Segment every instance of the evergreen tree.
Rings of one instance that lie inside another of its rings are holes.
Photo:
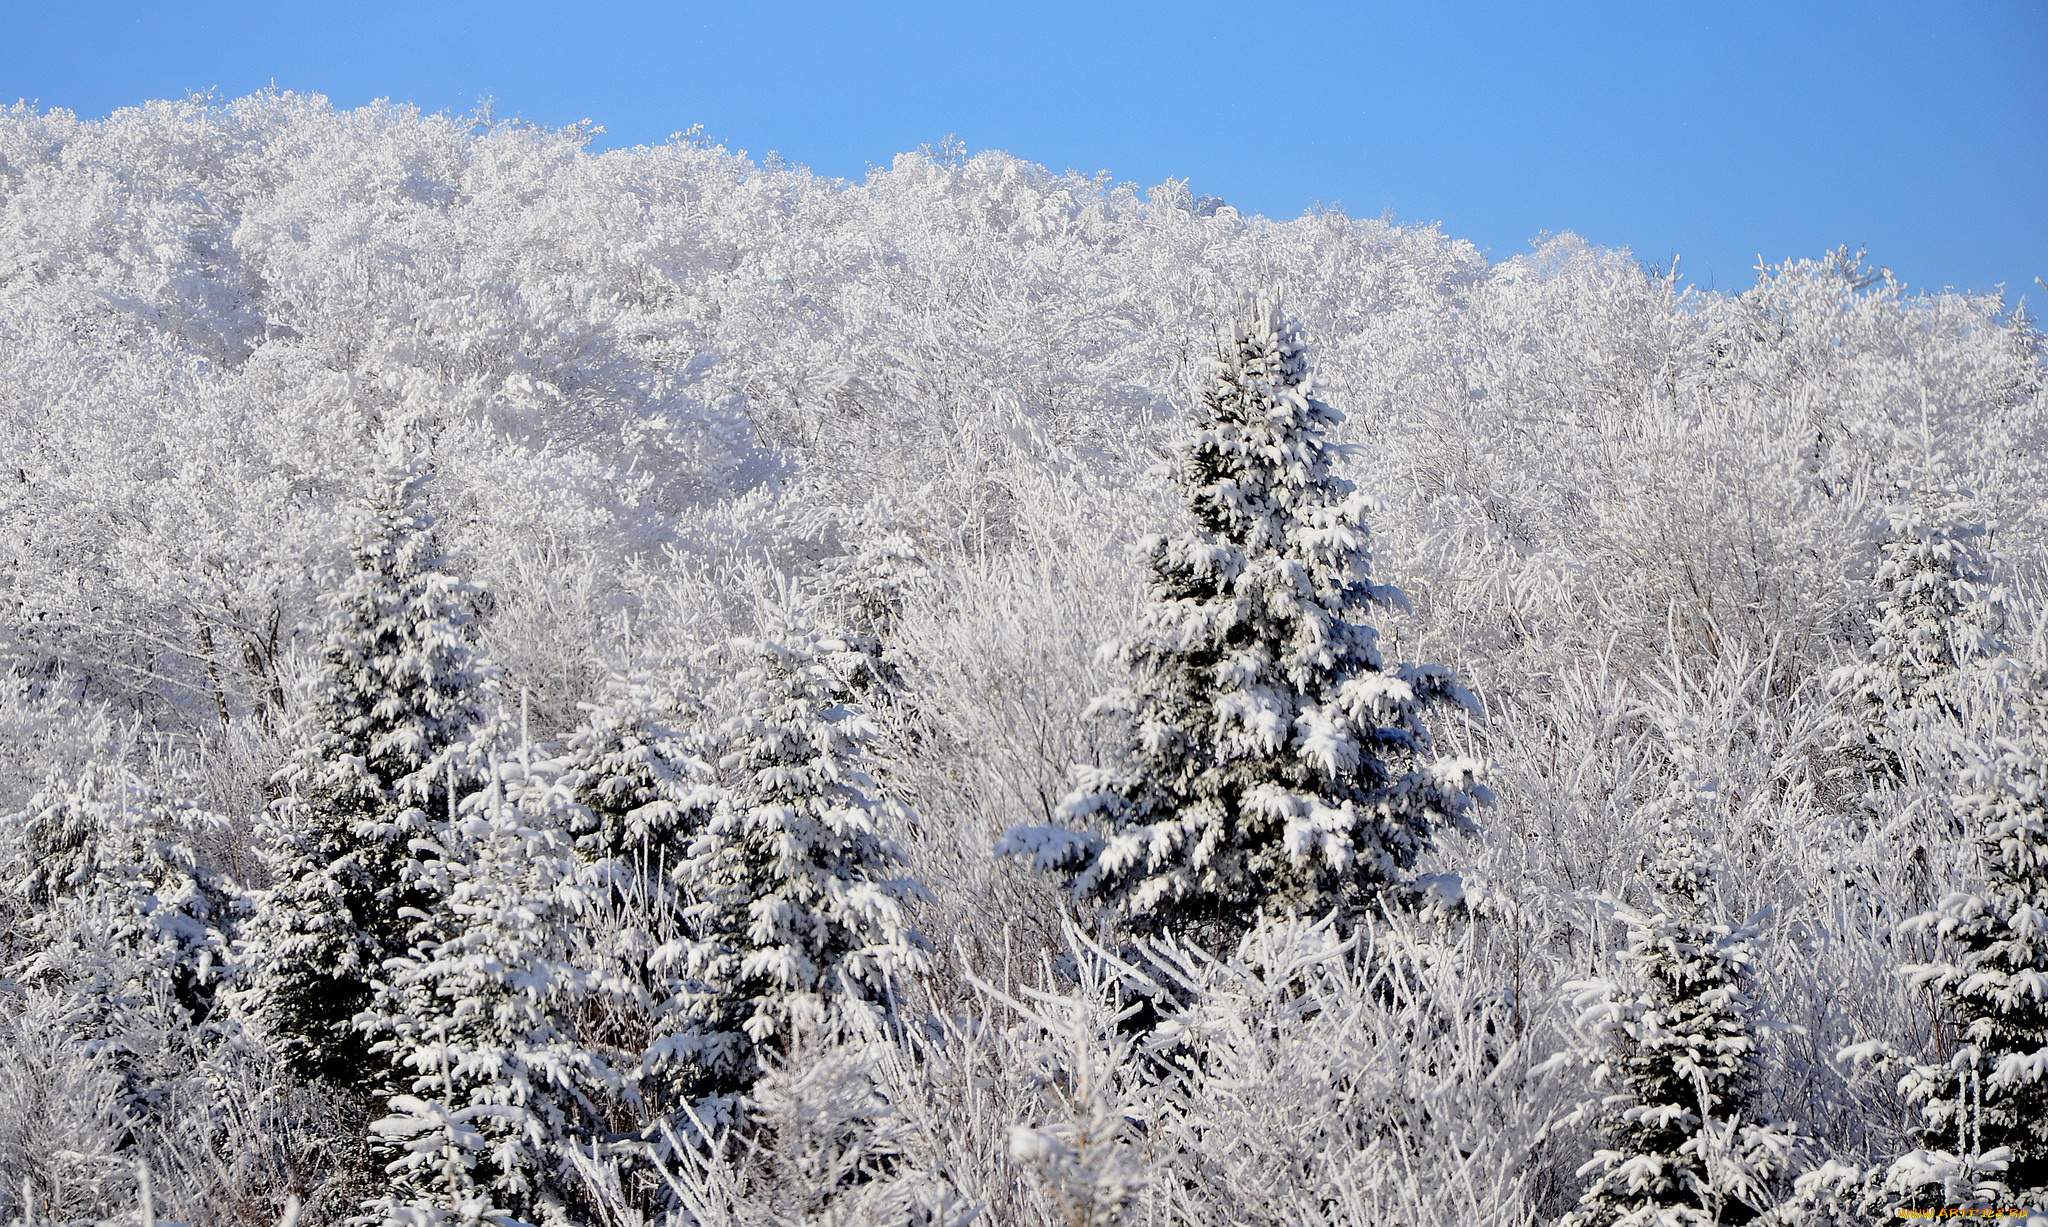
[[[2048,748],[2048,715],[2037,708],[2024,712],[2025,734],[1998,744],[1998,759],[1972,769],[1959,809],[1977,845],[1983,880],[1977,890],[1953,893],[1908,927],[1936,932],[1956,949],[1954,959],[1907,968],[1913,982],[1936,990],[1960,1042],[1948,1061],[1916,1067],[1901,1083],[1909,1098],[1918,1101],[1924,1123],[1917,1136],[1924,1151],[1895,1166],[1888,1183],[1904,1187],[1911,1170],[1937,1176],[1954,1164],[2001,1179],[2013,1200],[2034,1207],[2048,1206]],[[1953,1203],[1952,1190],[1900,1188],[1907,1205],[1924,1208]]]
[[[1086,769],[1059,811],[1064,823],[1107,827],[1107,834],[1053,827],[1013,829],[999,847],[1071,875],[1076,895],[1110,901],[1143,931],[1206,926],[1223,936],[1246,929],[1261,910],[1297,915],[1360,910],[1384,887],[1400,883],[1442,824],[1469,827],[1472,804],[1487,799],[1476,760],[1436,757],[1423,712],[1443,700],[1470,705],[1470,697],[1441,666],[1384,665],[1374,627],[1353,619],[1369,608],[1406,604],[1399,591],[1371,580],[1365,497],[1335,473],[1339,412],[1318,398],[1300,332],[1270,304],[1259,304],[1224,347],[1192,440],[1182,448],[1173,478],[1187,499],[1196,530],[1186,537],[1146,539],[1151,597],[1139,635],[1120,650],[1138,685],[1097,699],[1091,709],[1128,715],[1136,734],[1113,769]]]
[[[719,763],[726,787],[707,829],[692,851],[693,941],[686,970],[715,995],[713,1009],[699,1022],[700,1045],[723,1089],[749,1086],[758,1072],[756,1051],[834,1005],[885,1003],[894,977],[923,965],[927,943],[911,926],[904,905],[927,894],[916,880],[897,876],[901,855],[877,822],[895,803],[875,797],[871,780],[859,767],[860,745],[873,734],[868,720],[849,705],[844,682],[820,660],[817,635],[787,627],[766,638],[735,643],[756,662],[738,678],[745,695],[741,712],[726,728],[728,750]]]
[[[871,532],[857,550],[829,562],[823,567],[826,592],[838,632],[831,641],[821,641],[820,647],[853,688],[870,702],[883,696],[901,701],[903,681],[898,662],[887,644],[900,622],[906,591],[930,577],[928,564],[909,533],[898,530]]]
[[[583,857],[601,868],[613,889],[626,894],[660,891],[678,875],[696,823],[694,816],[716,799],[716,791],[704,782],[710,769],[679,725],[685,716],[675,691],[644,677],[613,677],[600,702],[580,704],[585,719],[565,738],[560,764],[563,785],[572,790],[579,808],[571,812],[567,827]]]
[[[372,1208],[392,1223],[568,1222],[576,1184],[569,1146],[589,1153],[604,1141],[607,1110],[624,1088],[602,1052],[572,1035],[573,1023],[593,991],[592,976],[572,959],[585,896],[563,818],[573,802],[553,763],[535,763],[523,752],[516,761],[493,764],[493,784],[462,801],[460,818],[429,839],[416,840],[420,879],[436,903],[415,929],[411,954],[386,961],[373,1009],[362,1022],[404,1090],[389,1099],[390,1113],[370,1126],[395,1156],[386,1168],[391,1188]]]
[[[1629,984],[1595,980],[1570,985],[1596,1047],[1591,1056],[1596,1081],[1615,1088],[1602,1102],[1596,1124],[1607,1143],[1578,1174],[1595,1178],[1564,1227],[1608,1227],[1613,1224],[1706,1225],[1748,1223],[1770,1206],[1772,1181],[1785,1175],[1800,1142],[1786,1127],[1752,1119],[1758,1074],[1757,1026],[1747,984],[1754,961],[1753,931],[1714,919],[1709,908],[1714,876],[1708,851],[1682,822],[1667,819],[1661,829],[1653,913],[1622,912],[1629,924]]]
[[[370,1001],[370,979],[385,960],[407,953],[408,914],[429,906],[427,889],[408,875],[409,840],[430,833],[451,804],[448,754],[479,726],[491,674],[465,639],[467,587],[449,573],[422,496],[429,474],[394,441],[380,452],[366,501],[357,509],[353,570],[326,594],[321,665],[308,677],[294,763],[279,777],[290,789],[271,814],[264,851],[273,883],[259,907],[242,960],[251,975],[245,995],[257,1025],[299,1071],[348,1083],[368,1065],[367,1042],[352,1024]]]
[[[689,871],[691,845],[703,832],[719,794],[708,778],[713,770],[679,726],[685,715],[674,689],[643,678],[613,678],[601,703],[584,705],[585,719],[567,738],[559,764],[562,786],[574,796],[567,827],[591,887],[588,960],[614,1005],[608,1029],[627,1051],[624,1069],[639,1106],[638,1128],[658,1141],[664,1119],[683,1135],[687,1122],[669,1119],[708,1086],[703,1067],[731,1067],[737,1053],[706,1050],[693,1022],[707,1010],[704,988],[683,973],[689,945],[684,916],[693,901]]]
[[[22,1086],[18,1030],[0,1039],[0,1133],[38,1134],[40,1147],[59,1149],[99,1124],[107,1154],[74,1155],[86,1180],[104,1180],[104,1163],[178,1119],[175,1090],[218,1055],[221,1030],[212,1026],[221,966],[240,892],[209,856],[227,837],[227,820],[187,797],[165,793],[193,783],[160,760],[146,778],[130,761],[133,746],[116,742],[72,771],[53,771],[23,809],[0,824],[1,865],[16,909],[0,929],[0,974],[9,988],[0,1014],[12,1020],[39,1000],[50,1008],[53,1027],[44,1037],[61,1045],[73,1069],[90,1068],[107,1095],[103,1116],[42,1082],[50,1068],[31,1074],[32,1094],[7,1096],[6,1085]],[[0,1166],[21,1153],[0,1139]],[[53,1135],[51,1116],[67,1116]]]
[[[41,979],[40,964],[51,952],[47,930],[64,928],[63,911],[80,906],[111,920],[111,930],[99,934],[168,986],[174,999],[194,1022],[209,1013],[237,894],[236,886],[210,864],[202,849],[226,830],[226,820],[189,799],[162,796],[116,753],[86,762],[74,775],[53,775],[10,822],[11,880],[17,897],[27,905],[33,952],[26,963],[9,970],[22,979]],[[139,986],[103,985],[98,997],[132,995]],[[118,1012],[118,1002],[101,1000],[99,1010]]]
[[[1867,660],[1834,671],[1829,681],[1848,707],[1837,748],[1878,780],[1903,781],[1911,746],[1922,743],[1944,752],[1958,748],[1954,726],[1959,715],[1958,674],[1967,664],[1997,655],[2003,650],[1991,629],[2006,594],[1991,580],[1992,562],[1978,545],[1985,527],[1969,519],[1970,508],[1958,492],[1921,488],[1887,509],[1889,534],[1879,547],[1879,563],[1874,580],[1879,595]]]

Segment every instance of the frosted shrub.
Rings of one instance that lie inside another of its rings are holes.
[[[895,1035],[799,1031],[786,1068],[771,1063],[743,1120],[708,1149],[686,1148],[668,1168],[679,1223],[1027,1222],[1066,1225],[1231,1221],[1326,1225],[1374,1222],[1525,1224],[1539,1219],[1533,1192],[1550,1178],[1556,1144],[1544,1126],[1568,1106],[1567,1085],[1531,1069],[1532,1047],[1504,1035],[1509,1011],[1466,979],[1473,950],[1468,940],[1393,929],[1340,941],[1327,923],[1259,928],[1226,960],[1171,945],[1149,948],[1142,968],[1067,931],[1064,970],[986,967],[971,1013],[931,1017]],[[1169,988],[1147,976],[1168,967],[1173,994],[1193,1004],[1165,1008],[1149,1033],[1129,1025],[1144,1000]],[[600,1188],[620,1170],[586,1162],[585,1177]]]
[[[1530,1222],[1553,1146],[1544,1125],[1563,1104],[1560,1084],[1535,1070],[1533,1043],[1515,1034],[1512,1004],[1473,978],[1472,930],[1416,928],[1408,920],[1362,924],[1343,940],[1329,920],[1272,922],[1250,933],[1227,959],[1172,944],[1148,949],[1149,964],[1165,969],[1183,1006],[1166,1011],[1147,1045],[1162,1089],[1146,1148],[1155,1157],[1157,1197],[1180,1213],[1199,1219],[1324,1224],[1397,1221],[1425,1224]]]
[[[103,1049],[94,1050],[68,1024],[63,996],[35,991],[13,1002],[0,1029],[0,1203],[12,1217],[52,1222],[104,1217],[126,1206],[133,1178],[120,1152],[125,1138],[122,1079]]]
[[[979,1207],[959,1196],[932,1152],[933,1137],[883,1095],[876,1079],[878,1065],[892,1060],[891,1045],[878,1037],[828,1039],[828,1033],[809,1032],[791,1044],[789,1066],[768,1071],[756,1084],[745,1121],[708,1132],[703,1147],[679,1146],[665,1176],[677,1210],[666,1222],[714,1227],[768,1227],[772,1224],[802,1223],[830,1227],[896,1223],[927,1227],[963,1227],[979,1218]]]
[[[201,1033],[189,1070],[180,1078],[158,1080],[147,1125],[135,1131],[132,1158],[150,1170],[154,1208],[159,1218],[189,1222],[215,1221],[275,1227],[289,1219],[296,1204],[299,1224],[330,1223],[355,1216],[374,1185],[365,1171],[369,1140],[357,1102],[329,1087],[297,1077],[281,1060],[241,1034]]]
[[[980,981],[975,987],[1014,1014],[1006,1036],[1012,1062],[1021,1058],[1036,1081],[1037,1112],[1008,1131],[1008,1158],[1034,1174],[1057,1221],[1072,1227],[1110,1227],[1135,1220],[1136,1202],[1148,1184],[1144,1130],[1149,1123],[1145,1079],[1134,1030],[1123,1025],[1149,1002],[1127,998],[1121,982],[1132,969],[1090,947],[1069,929],[1067,938],[1077,983],[1063,992],[1021,986],[1022,1000]]]

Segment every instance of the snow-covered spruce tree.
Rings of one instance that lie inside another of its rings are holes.
[[[8,969],[16,979],[40,980],[53,952],[49,936],[66,925],[62,912],[79,901],[104,909],[114,927],[100,936],[129,950],[139,967],[150,967],[194,1022],[209,1013],[238,888],[208,861],[202,849],[226,828],[226,820],[187,798],[164,797],[136,774],[117,749],[111,756],[86,762],[74,776],[53,775],[10,822],[11,883],[27,914],[32,951],[26,963]],[[133,992],[138,986],[101,985],[100,995]]]
[[[587,859],[605,869],[620,892],[656,889],[644,876],[673,877],[679,869],[692,832],[692,816],[715,799],[717,793],[703,782],[709,768],[681,728],[684,712],[676,690],[645,676],[613,676],[598,703],[579,704],[585,719],[565,737],[557,764],[580,809],[570,812],[568,830]]]
[[[1879,547],[1879,563],[1874,579],[1879,599],[1866,660],[1835,670],[1829,682],[1847,708],[1836,748],[1877,780],[1904,780],[1913,744],[1947,752],[1957,748],[1951,726],[1958,714],[1957,675],[1969,663],[1993,657],[2002,650],[1993,630],[2005,594],[1992,580],[1993,564],[1978,544],[1986,529],[1971,518],[1971,507],[1961,492],[1922,487],[1887,508],[1888,534]]]
[[[213,1081],[214,1063],[232,1044],[233,1029],[220,1027],[214,1006],[240,892],[214,858],[228,842],[229,821],[180,793],[199,791],[180,763],[151,757],[129,737],[119,737],[73,770],[57,769],[0,832],[14,915],[0,925],[1,975],[9,986],[0,1013],[0,1184],[17,1193],[32,1184],[43,1216],[113,1220],[129,1201],[137,1156],[163,1154],[160,1139],[190,1124],[189,1105],[199,1101],[208,1127],[238,1109]],[[187,1153],[214,1158],[233,1149],[229,1127],[206,1131]]]
[[[1575,982],[1571,984],[1596,1084],[1612,1087],[1594,1116],[1606,1145],[1578,1173],[1594,1178],[1565,1227],[1608,1227],[1613,1224],[1733,1224],[1751,1221],[1775,1202],[1773,1186],[1785,1177],[1802,1144],[1795,1130],[1753,1116],[1758,1070],[1758,1027],[1747,985],[1754,961],[1752,930],[1714,919],[1711,851],[1680,816],[1672,816],[1662,826],[1654,869],[1654,910],[1648,914],[1622,910],[1630,928],[1624,979]]]
[[[1946,1061],[1916,1067],[1902,1081],[1902,1091],[1919,1103],[1924,1123],[1917,1137],[1923,1151],[1894,1165],[1887,1179],[1911,1208],[1934,1208],[1954,1201],[1931,1180],[1959,1162],[1970,1171],[1996,1174],[2019,1204],[2048,1210],[2048,717],[2035,709],[2022,715],[2028,727],[2022,736],[1997,744],[1998,759],[1973,767],[1959,809],[1977,845],[1983,879],[1978,889],[1950,894],[1935,910],[1909,922],[1909,928],[1932,931],[1955,950],[1951,960],[1908,967],[1910,980],[1937,992],[1960,1043]],[[1907,1191],[1911,1172],[1926,1172],[1931,1187]],[[2035,678],[2034,693],[2041,696],[2044,679]]]
[[[260,903],[240,958],[247,980],[242,996],[259,1030],[302,1072],[349,1083],[369,1066],[367,1041],[352,1024],[370,1001],[369,981],[386,959],[406,954],[411,912],[428,906],[427,887],[407,877],[408,840],[429,833],[449,812],[447,752],[478,728],[492,675],[465,638],[467,587],[449,572],[423,499],[428,472],[394,439],[380,450],[365,501],[357,508],[353,569],[324,595],[323,656],[307,679],[293,763],[279,778],[290,790],[273,808],[263,849],[273,884]]]
[[[872,533],[857,549],[825,565],[826,594],[839,629],[836,646],[821,644],[839,671],[858,692],[873,701],[878,689],[901,699],[902,673],[887,644],[901,618],[906,590],[929,575],[929,566],[909,533],[899,530]]]
[[[1370,607],[1406,604],[1400,592],[1371,580],[1365,497],[1334,471],[1341,447],[1330,437],[1343,415],[1317,397],[1300,333],[1270,302],[1253,306],[1222,351],[1192,438],[1173,470],[1195,523],[1191,535],[1147,538],[1151,598],[1139,635],[1120,649],[1136,686],[1098,698],[1091,709],[1125,714],[1135,727],[1133,740],[1108,769],[1085,769],[1058,813],[1067,827],[1018,828],[998,846],[1071,876],[1077,896],[1108,900],[1143,931],[1202,928],[1223,939],[1247,928],[1261,910],[1282,914],[1355,913],[1409,870],[1442,824],[1470,828],[1473,803],[1490,800],[1475,759],[1436,757],[1423,713],[1443,700],[1470,705],[1472,699],[1441,666],[1384,665],[1373,627],[1355,619]]]
[[[916,880],[899,875],[901,855],[877,822],[898,803],[876,796],[872,780],[860,769],[861,743],[873,735],[870,721],[849,704],[844,681],[819,658],[819,636],[800,627],[786,626],[734,645],[754,661],[740,676],[742,711],[725,728],[728,749],[719,762],[725,790],[691,860],[693,942],[687,969],[714,994],[712,1010],[698,1025],[705,1058],[729,1044],[733,1063],[708,1065],[722,1090],[742,1090],[758,1075],[758,1052],[836,1006],[886,1006],[895,977],[923,966],[927,941],[912,928],[904,905],[927,894]]]
[[[591,891],[585,925],[586,959],[608,1001],[605,1029],[622,1050],[622,1070],[639,1108],[633,1126],[659,1140],[664,1119],[683,1134],[688,1122],[669,1119],[712,1081],[704,1071],[734,1068],[739,1055],[729,1042],[706,1050],[693,1022],[707,1009],[702,986],[684,974],[690,940],[683,918],[693,899],[688,871],[692,844],[704,830],[719,794],[694,740],[681,729],[686,716],[675,687],[644,677],[614,677],[600,702],[584,705],[585,718],[567,737],[557,768],[575,803],[567,812],[567,826]]]
[[[215,1034],[209,1027],[239,891],[207,854],[222,841],[226,820],[188,799],[164,795],[127,762],[128,746],[116,745],[70,774],[55,773],[11,822],[5,838],[18,911],[2,973],[19,990],[45,994],[61,1016],[61,1034],[93,1068],[114,1080],[116,1111],[98,1122],[125,1146],[163,1126],[165,1105],[190,1078]]]
[[[360,1021],[402,1089],[370,1129],[391,1152],[388,1194],[370,1207],[391,1224],[557,1223],[570,1221],[570,1189],[577,1185],[567,1147],[602,1145],[608,1108],[623,1088],[602,1052],[570,1034],[592,990],[591,975],[572,961],[586,897],[563,819],[573,802],[552,763],[536,764],[523,752],[513,761],[491,762],[492,784],[462,800],[460,816],[431,837],[415,839],[420,879],[434,903],[415,929],[411,954],[386,961],[372,1009]]]

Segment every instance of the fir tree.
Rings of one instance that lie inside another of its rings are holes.
[[[1879,563],[1874,580],[1879,595],[1867,660],[1834,671],[1829,682],[1848,707],[1837,748],[1878,780],[1905,780],[1913,745],[1925,744],[1944,752],[1958,748],[1953,727],[1960,713],[1956,688],[1961,669],[2003,651],[1991,629],[2006,594],[1991,580],[1992,562],[1979,546],[1985,527],[1969,519],[1970,507],[1958,492],[1921,488],[1887,509],[1888,535],[1879,547]]]
[[[62,911],[80,905],[112,919],[112,929],[100,935],[128,952],[170,988],[174,999],[193,1021],[202,1020],[210,1010],[238,890],[207,861],[202,849],[226,830],[226,820],[190,799],[163,796],[135,773],[117,752],[87,762],[74,775],[53,775],[11,822],[14,891],[29,910],[31,931],[62,925]],[[40,962],[50,952],[47,937],[37,934],[29,963],[10,970],[22,979],[38,980]],[[135,986],[105,986],[101,996],[132,992]]]
[[[553,763],[536,764],[523,752],[517,761],[493,764],[493,784],[463,801],[461,817],[429,839],[416,840],[420,878],[436,903],[415,929],[411,954],[386,961],[373,1008],[360,1022],[404,1089],[389,1099],[390,1113],[370,1126],[391,1152],[389,1193],[371,1208],[393,1223],[568,1222],[575,1184],[569,1146],[588,1152],[605,1140],[605,1111],[624,1089],[603,1053],[573,1036],[571,1023],[593,991],[592,976],[572,959],[585,899],[573,850],[561,827],[571,798]]]
[[[246,997],[257,1025],[299,1071],[347,1083],[367,1068],[367,1044],[352,1023],[370,1002],[370,979],[385,960],[407,952],[408,914],[430,904],[425,887],[408,877],[409,840],[429,833],[450,805],[447,755],[483,720],[480,704],[492,676],[465,639],[467,587],[452,576],[438,547],[422,494],[429,475],[394,442],[383,449],[357,516],[353,570],[325,595],[323,659],[307,681],[295,760],[280,778],[292,790],[274,806],[264,850],[273,882],[255,917],[243,962],[251,971]]]
[[[591,888],[590,961],[618,1013],[610,1028],[632,1058],[624,1066],[640,1108],[640,1131],[659,1140],[664,1119],[682,1135],[688,1123],[669,1118],[710,1085],[703,1068],[731,1067],[737,1053],[705,1048],[693,1022],[708,1009],[702,985],[683,974],[689,943],[684,917],[693,900],[689,872],[690,848],[704,830],[719,794],[692,739],[678,728],[686,715],[674,689],[643,678],[613,678],[601,703],[584,705],[585,719],[567,738],[559,764],[562,786],[574,796],[567,827]]]
[[[1405,605],[1400,592],[1371,580],[1365,497],[1334,471],[1341,447],[1330,438],[1343,416],[1318,397],[1300,333],[1271,304],[1260,304],[1223,348],[1193,438],[1181,451],[1173,478],[1187,499],[1196,531],[1182,538],[1147,538],[1151,598],[1139,635],[1120,650],[1137,686],[1099,698],[1090,710],[1123,713],[1136,732],[1113,769],[1086,769],[1059,811],[1065,824],[1107,828],[1106,834],[1056,827],[1014,829],[999,847],[1071,875],[1076,894],[1114,903],[1141,931],[1205,926],[1225,937],[1247,928],[1261,910],[1300,915],[1357,911],[1409,871],[1443,824],[1469,829],[1472,804],[1488,799],[1475,760],[1436,757],[1423,712],[1443,700],[1470,705],[1471,699],[1443,667],[1384,664],[1373,627],[1355,618],[1370,608]]]
[[[1906,1095],[1921,1104],[1920,1154],[1894,1166],[1888,1184],[1909,1186],[1908,1168],[1938,1175],[1957,1162],[1971,1172],[1992,1173],[2019,1202],[2038,1208],[2048,1204],[2048,749],[2048,715],[2037,708],[2024,712],[2025,734],[1998,744],[1998,759],[1973,768],[1959,808],[1978,848],[1983,881],[1977,890],[1952,893],[1934,910],[1909,923],[1909,929],[1932,930],[1955,948],[1954,959],[1907,968],[1913,982],[1936,990],[1960,1042],[1948,1061],[1916,1067],[1901,1083]],[[1899,1188],[1907,1205],[1928,1208],[1954,1201],[1947,1191]]]
[[[817,635],[791,627],[769,637],[735,644],[755,660],[738,678],[745,694],[741,713],[726,728],[728,750],[719,763],[727,788],[693,853],[690,876],[700,901],[692,910],[695,937],[686,969],[714,994],[715,1008],[699,1022],[700,1042],[708,1056],[724,1043],[734,1061],[713,1067],[724,1088],[749,1086],[758,1071],[756,1052],[832,1006],[886,1004],[893,978],[923,965],[927,943],[911,926],[904,905],[926,895],[920,883],[897,875],[901,855],[877,823],[895,804],[875,796],[873,783],[859,767],[860,745],[873,734],[868,720],[849,705],[844,682],[820,660]]]
[[[1579,981],[1570,986],[1596,1047],[1591,1054],[1595,1080],[1613,1087],[1597,1113],[1597,1127],[1607,1143],[1578,1174],[1595,1178],[1564,1227],[1608,1227],[1613,1224],[1706,1225],[1748,1223],[1771,1205],[1771,1182],[1785,1175],[1800,1141],[1787,1127],[1753,1119],[1758,1074],[1757,1024],[1748,984],[1754,962],[1753,931],[1714,919],[1709,908],[1714,879],[1709,852],[1683,822],[1667,819],[1661,829],[1653,913],[1628,912],[1630,982]]]
[[[717,795],[703,780],[710,769],[678,726],[685,716],[675,691],[644,677],[613,677],[600,702],[579,705],[585,718],[565,739],[560,764],[563,786],[571,789],[580,808],[572,812],[568,828],[584,858],[604,869],[615,890],[630,893],[666,889],[657,884],[677,877],[699,814]]]
[[[871,532],[857,550],[833,560],[823,568],[826,590],[839,634],[820,645],[849,684],[869,702],[886,694],[890,699],[901,699],[903,683],[900,666],[888,644],[901,619],[906,592],[930,576],[928,564],[908,531]]]

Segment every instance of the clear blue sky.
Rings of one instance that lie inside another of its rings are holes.
[[[608,146],[652,142],[694,125],[729,145],[855,179],[896,153],[955,134],[972,150],[999,148],[1050,165],[1154,184],[1172,175],[1246,210],[1291,217],[1320,201],[1358,214],[1437,222],[1504,259],[1544,231],[1569,230],[1660,264],[1681,252],[1688,280],[1747,287],[1753,265],[1849,244],[1915,286],[1985,288],[2001,281],[2036,307],[2048,298],[2032,279],[2048,276],[2048,0],[1615,3],[969,3],[462,3],[0,0],[0,96],[100,117],[121,106],[210,88],[233,97],[273,83],[352,107],[382,97],[463,113],[490,94],[499,112],[553,125],[591,118]]]

